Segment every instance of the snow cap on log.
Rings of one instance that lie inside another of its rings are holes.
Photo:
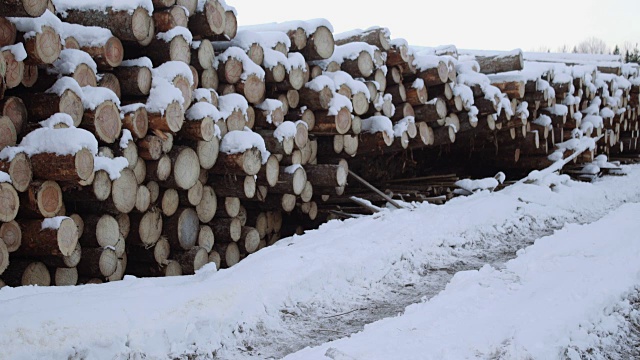
[[[394,137],[402,137],[403,133],[407,132],[411,124],[415,124],[415,117],[411,116],[407,116],[399,121],[395,124],[393,126]]]
[[[12,45],[8,45],[0,48],[0,52],[6,51],[10,51],[13,55],[16,61],[20,62],[25,60],[27,57],[27,53],[23,43],[19,41],[19,43]]]
[[[106,88],[100,87],[96,87],[86,86],[82,88],[82,99],[83,105],[85,109],[94,110],[101,104],[107,101],[111,101],[119,107],[120,105],[120,100],[117,96],[112,90]]]
[[[62,21],[47,9],[40,17],[33,18],[31,17],[11,17],[7,19],[15,25],[17,31],[24,33],[24,39],[28,39],[34,36],[38,33],[42,33],[43,31],[42,26],[48,26],[54,29],[57,33],[61,35],[61,31]]]
[[[268,69],[272,69],[280,64],[284,66],[286,70],[290,71],[291,67],[287,57],[282,53],[278,51],[274,50],[270,48],[264,48],[264,57],[262,65]]]
[[[73,127],[74,123],[73,118],[69,115],[65,113],[56,113],[47,119],[39,122],[40,126],[44,128],[52,128],[59,124],[63,124],[69,127]]]
[[[0,171],[0,183],[12,183],[10,175],[8,173]]]
[[[305,84],[305,87],[317,92],[321,91],[322,89],[326,87],[330,89],[335,92],[337,89],[335,83],[332,78],[325,75],[320,75]]]
[[[360,93],[364,93],[368,101],[370,101],[371,97],[370,91],[366,85],[363,81],[356,80],[349,74],[343,71],[329,72],[324,71],[323,75],[331,78],[334,82],[336,88],[339,88],[343,85],[345,85],[351,90],[352,94]],[[422,81],[422,86],[424,86],[424,82],[422,79],[418,79],[415,81]]]
[[[258,134],[247,128],[242,131],[230,131],[223,137],[220,146],[220,151],[229,154],[233,154],[245,152],[247,149],[256,148],[261,152],[262,162],[264,165],[270,156],[270,152],[266,150],[264,139]]]
[[[147,57],[141,57],[137,59],[125,60],[123,61],[120,66],[123,67],[145,67],[149,69],[153,69],[153,65],[151,60]]]
[[[117,11],[126,11],[131,15],[138,8],[140,7],[148,11],[149,15],[151,16],[153,12],[153,5],[152,0],[84,0],[80,1],[76,0],[51,0],[54,6],[57,14],[60,14],[63,18],[67,16],[67,10],[81,10],[83,11],[94,10],[106,12],[110,9]]]
[[[329,21],[325,19],[313,19],[305,21],[297,20],[278,23],[270,23],[246,26],[239,27],[239,31],[245,30],[262,31],[281,31],[286,33],[290,31],[294,31],[299,28],[303,29],[308,36],[316,32],[319,27],[323,26],[327,28],[333,33],[333,27]]]
[[[215,49],[220,49],[220,46],[228,44],[238,47],[246,51],[254,44],[259,44],[264,49],[272,49],[279,43],[284,43],[289,49],[291,46],[291,41],[285,32],[279,31],[263,31],[243,30],[239,30],[234,38],[228,42],[216,42],[213,44]]]
[[[219,109],[221,114],[224,119],[228,118],[235,110],[240,110],[245,117],[247,116],[247,111],[249,106],[245,97],[239,94],[235,93],[219,96]]]
[[[48,68],[47,72],[51,74],[62,74],[64,75],[73,74],[77,67],[82,64],[87,65],[96,75],[98,72],[97,65],[90,55],[84,51],[73,49],[63,49],[60,54],[59,58],[53,64],[53,68]]]
[[[200,99],[205,99],[207,103],[208,103],[212,104],[214,99],[213,100],[213,96],[212,92],[218,93],[214,90],[216,89],[203,88],[199,88],[197,89],[196,89],[192,92],[193,96],[193,100],[196,101]]]
[[[353,106],[351,100],[345,96],[337,93],[335,93],[329,103],[328,115],[337,115],[340,109],[347,108],[351,114],[353,111]]]
[[[393,125],[391,121],[388,117],[384,116],[374,116],[362,120],[362,133],[374,133],[383,132],[387,134],[390,138],[394,138],[394,132]]]
[[[183,62],[179,61],[168,61],[157,67],[152,70],[153,79],[152,86],[158,78],[164,79],[170,82],[174,80],[174,78],[178,76],[182,76],[186,78],[192,87],[194,83],[193,73],[189,67],[189,65]]]
[[[184,99],[181,91],[170,82],[163,78],[159,77],[154,77],[153,82],[146,105],[146,109],[150,112],[164,114],[164,113],[170,103],[176,102],[180,104],[184,103]]]
[[[233,58],[243,63],[243,71],[240,77],[242,80],[246,80],[252,73],[262,80],[264,80],[265,74],[264,70],[257,64],[254,63],[248,56],[243,49],[236,47],[230,47],[217,57],[218,61],[214,63],[214,68],[217,69],[220,64],[226,62],[229,58]]]
[[[73,155],[82,149],[88,149],[93,155],[97,154],[98,148],[98,143],[94,135],[90,132],[86,130],[73,127],[68,128],[57,129],[49,128],[39,128],[34,130],[25,136],[19,145],[14,147],[7,147],[0,151],[0,158],[5,159],[12,160],[16,154],[23,152],[29,156],[42,153],[54,153],[58,155]]]
[[[103,156],[94,156],[94,172],[101,170],[106,171],[109,176],[110,180],[115,180],[119,178],[122,170],[128,167],[128,163],[127,159],[123,157],[119,157],[111,158]]]
[[[296,123],[289,121],[285,121],[277,127],[273,134],[273,136],[281,142],[286,138],[294,138],[297,132]]]
[[[130,142],[133,142],[133,137],[131,131],[127,129],[123,129],[122,131],[122,135],[120,139],[119,145],[121,149],[125,149],[129,146]],[[145,105],[139,104],[137,104],[143,106]]]
[[[163,41],[168,43],[174,38],[178,36],[182,36],[189,45],[191,45],[193,40],[193,36],[189,29],[181,26],[177,26],[167,32],[164,32],[156,34],[156,38]]]
[[[267,117],[266,119],[267,123],[271,124],[272,122],[272,112],[279,108],[283,108],[283,103],[279,100],[271,99],[267,99],[261,103],[256,105],[256,108],[267,112]]]
[[[57,217],[48,218],[43,220],[41,225],[41,229],[43,230],[48,229],[52,229],[56,230],[60,228],[62,221],[66,219],[72,219],[66,216],[55,216]]]
[[[335,62],[340,65],[347,60],[357,60],[361,52],[366,52],[370,55],[372,60],[375,59],[375,55],[376,51],[379,51],[378,47],[362,42],[354,42],[341,45],[336,45],[333,54],[330,58],[323,60],[316,61],[313,63],[320,66],[324,69],[329,62]]]

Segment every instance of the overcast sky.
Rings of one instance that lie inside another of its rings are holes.
[[[488,0],[392,1],[370,0],[366,1],[348,0],[225,0],[238,10],[238,22],[240,26],[244,25],[316,18],[325,18],[331,22],[336,33],[358,28],[366,28],[374,25],[388,27],[392,38],[405,38],[413,45],[433,46],[449,44],[468,49],[505,50],[520,48],[526,51],[548,48],[555,51],[564,44],[572,46],[591,36],[601,38],[613,48],[617,43],[621,46],[626,41],[634,44],[640,42],[640,0],[540,0],[534,1]]]

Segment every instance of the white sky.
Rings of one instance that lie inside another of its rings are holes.
[[[391,1],[371,0],[365,1],[335,0],[306,1],[302,0],[225,0],[238,10],[238,25],[244,25],[316,18],[325,18],[330,21],[337,33],[358,28],[364,29],[374,25],[388,27],[392,38],[406,38],[411,45],[435,46],[453,44],[460,48],[494,50],[508,50],[519,48],[529,51],[545,47],[555,51],[564,44],[572,46],[591,36],[601,38],[613,48],[618,43],[621,47],[626,40],[633,44],[640,42],[640,0],[543,0],[531,1],[489,0]]]

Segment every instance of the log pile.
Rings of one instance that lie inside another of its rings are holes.
[[[235,9],[221,0],[191,1],[151,0],[88,2],[14,0],[0,4],[0,188],[0,282],[9,285],[69,285],[121,280],[126,273],[140,277],[191,274],[211,261],[219,268],[231,267],[249,255],[286,237],[318,226],[329,219],[376,211],[384,202],[399,206],[394,200],[442,203],[454,196],[455,182],[463,176],[485,176],[503,169],[512,179],[562,159],[572,160],[566,171],[585,181],[603,173],[615,173],[618,165],[596,155],[622,161],[639,157],[640,75],[637,68],[617,61],[603,63],[559,56],[546,59],[517,51],[504,53],[459,53],[455,47],[414,48],[401,39],[391,39],[388,29],[377,27],[335,35],[327,20],[297,21],[238,27]]]

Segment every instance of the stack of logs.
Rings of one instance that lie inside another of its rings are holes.
[[[402,200],[441,203],[450,198],[454,182],[473,158],[489,168],[522,173],[550,165],[557,144],[582,137],[596,137],[598,146],[576,156],[575,162],[590,163],[597,153],[620,157],[640,153],[638,116],[640,92],[637,67],[625,66],[572,65],[561,61],[525,66],[522,51],[503,54],[459,54],[455,48],[414,49],[400,39],[391,40],[387,29],[377,28],[334,35],[331,25],[325,20],[299,21],[237,28],[236,11],[221,0],[135,0],[126,5],[119,1],[94,2],[43,0],[0,1],[0,193],[0,285],[69,285],[120,280],[126,274],[142,277],[192,274],[209,261],[224,269],[279,239],[315,227],[329,219],[346,215],[353,195],[375,203],[384,198],[356,185],[356,176],[346,179],[352,171]],[[560,146],[560,158],[569,156],[573,148]]]

